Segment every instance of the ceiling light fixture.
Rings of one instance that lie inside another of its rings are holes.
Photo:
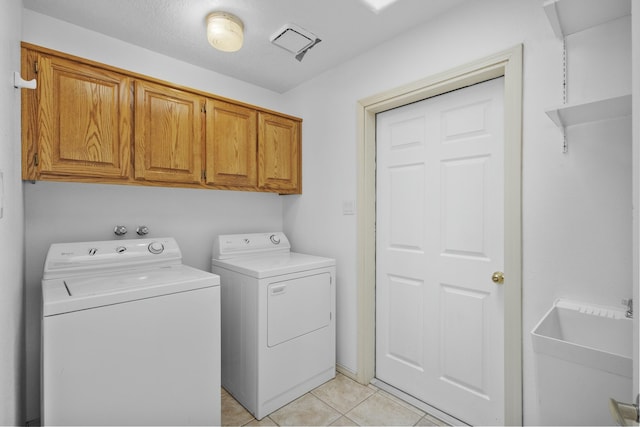
[[[242,47],[244,37],[243,33],[244,27],[242,21],[236,16],[226,12],[213,12],[208,15],[206,20],[207,24],[207,38],[210,44],[217,49],[226,52],[233,52],[238,50]]]
[[[362,0],[370,9],[376,13],[378,13],[383,10],[383,9],[396,2],[398,0]]]

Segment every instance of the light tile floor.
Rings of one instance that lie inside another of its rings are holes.
[[[341,374],[337,374],[335,378],[258,421],[229,394],[226,390],[222,389],[222,426],[447,426],[444,422],[372,385],[364,386]]]

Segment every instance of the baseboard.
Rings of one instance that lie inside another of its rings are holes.
[[[345,367],[341,365],[336,363],[336,371],[341,374],[359,383],[361,383],[360,382],[357,377],[357,373],[352,372],[352,371]],[[368,384],[364,384],[362,385],[366,385]]]

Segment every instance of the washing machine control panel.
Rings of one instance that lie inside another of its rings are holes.
[[[181,250],[174,238],[155,238],[153,239],[140,239],[120,240],[68,243],[52,244],[46,257],[44,274],[49,276],[66,275],[84,271],[89,268],[99,268],[109,272],[109,268],[149,264],[182,262]]]
[[[148,248],[149,252],[153,254],[161,254],[164,250],[165,249],[163,243],[158,241],[154,241],[154,242],[149,243]]]

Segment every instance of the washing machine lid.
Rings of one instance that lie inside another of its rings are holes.
[[[212,259],[212,266],[223,268],[255,278],[260,279],[304,271],[335,266],[335,259],[292,252],[286,252],[267,255],[245,256],[221,260],[217,259]]]
[[[220,276],[181,264],[173,265],[154,267],[100,274],[91,274],[43,280],[43,315],[48,316],[107,305],[122,303],[220,285]]]

